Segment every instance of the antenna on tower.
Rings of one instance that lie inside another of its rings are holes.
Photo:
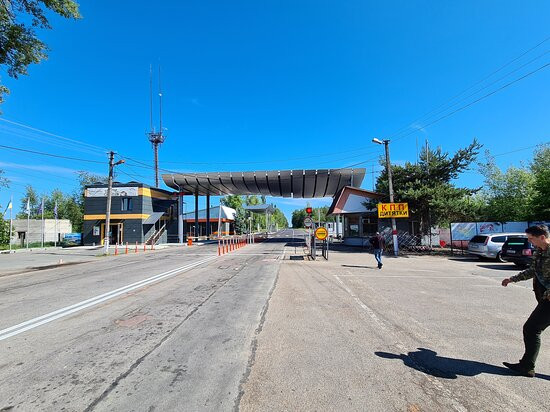
[[[152,144],[154,152],[155,183],[155,187],[159,187],[158,158],[158,150],[160,145],[164,142],[165,138],[163,134],[162,121],[162,101],[161,78],[160,80],[161,70],[159,66],[159,112],[159,129],[156,133],[153,121],[153,84],[152,65],[150,65],[150,131],[148,134],[148,139]]]

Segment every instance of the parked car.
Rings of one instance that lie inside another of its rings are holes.
[[[528,241],[526,235],[519,235],[517,236],[509,236],[502,247],[501,254],[502,259],[508,262],[511,262],[521,267],[528,267],[531,263],[534,250],[535,252],[535,247]]]
[[[501,251],[503,245],[509,236],[520,236],[525,234],[519,233],[497,233],[493,234],[483,234],[474,236],[470,241],[468,245],[468,252],[479,257],[481,259],[487,258],[492,259],[496,259],[497,261],[504,262],[502,258]]]

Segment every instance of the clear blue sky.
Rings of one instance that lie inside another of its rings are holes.
[[[160,150],[161,168],[179,171],[226,171],[317,168],[336,168],[361,162],[369,170],[362,187],[372,189],[372,170],[379,170],[377,159],[384,148],[370,143],[372,137],[388,138],[404,126],[430,123],[415,120],[549,37],[550,5],[549,1],[392,1],[206,1],[121,2],[81,1],[82,21],[51,20],[55,29],[39,33],[51,49],[49,60],[30,67],[29,75],[16,81],[0,73],[11,92],[2,108],[2,118],[152,163],[152,151],[145,135],[149,127],[149,63],[162,66],[164,121],[168,138]],[[530,161],[533,148],[500,155],[550,140],[550,72],[547,68],[428,128],[418,130],[405,137],[392,136],[391,159],[398,162],[416,159],[416,142],[439,146],[451,152],[470,143],[475,136],[494,155],[502,168]],[[107,171],[106,155],[94,148],[47,135],[0,121],[0,144],[101,161],[105,164],[60,160],[1,150],[0,167],[12,182],[10,189],[0,189],[0,203],[4,208],[11,194],[17,207],[28,182],[44,193],[56,188],[71,192],[76,186],[73,171],[82,169],[105,175]],[[455,109],[549,62],[549,40],[465,94],[462,98],[517,69],[513,74],[458,104]],[[122,166],[120,170],[148,183],[153,181],[152,169]],[[292,210],[305,205],[305,200],[273,199],[289,218]],[[469,186],[481,186],[481,178],[475,171],[465,174],[458,183]],[[331,203],[327,199],[310,201],[313,206]],[[120,173],[118,181],[137,179]]]

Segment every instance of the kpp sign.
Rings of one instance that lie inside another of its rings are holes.
[[[378,203],[378,218],[408,218],[409,216],[408,203]]]

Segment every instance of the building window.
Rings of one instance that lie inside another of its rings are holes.
[[[122,198],[121,201],[122,202],[121,207],[121,211],[130,211],[133,209],[132,198]]]
[[[345,222],[346,222],[345,229],[345,237],[358,237],[359,235],[359,225],[360,217],[357,215],[350,215],[346,217]]]

